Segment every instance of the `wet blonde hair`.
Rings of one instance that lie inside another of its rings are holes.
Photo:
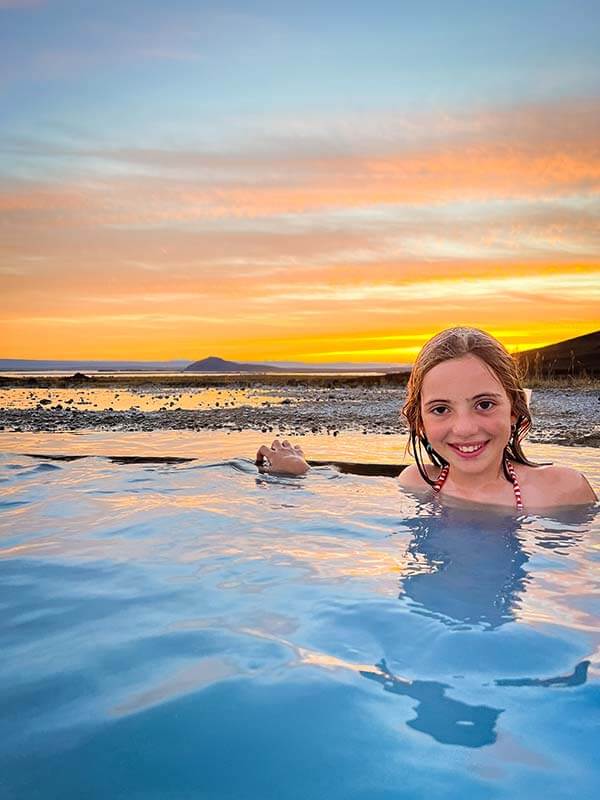
[[[410,434],[409,451],[413,454],[421,476],[430,485],[435,484],[424,469],[422,448],[426,449],[430,462],[442,468],[448,462],[432,448],[426,437],[421,411],[421,394],[424,377],[432,368],[445,361],[470,355],[478,357],[488,368],[506,391],[511,405],[511,413],[517,419],[512,428],[511,437],[505,449],[503,467],[506,479],[511,480],[505,465],[506,459],[531,466],[537,466],[526,458],[520,444],[532,426],[532,421],[525,392],[523,388],[517,363],[501,343],[489,334],[476,328],[456,327],[439,332],[423,346],[413,366],[407,386],[407,394],[402,413],[408,423]]]

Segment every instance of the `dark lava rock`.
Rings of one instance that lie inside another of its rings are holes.
[[[335,398],[329,397],[327,391],[313,391],[310,387],[286,385],[279,390],[268,389],[279,397],[269,406],[230,408],[219,407],[206,410],[187,410],[162,407],[161,411],[143,412],[139,407],[121,411],[99,410],[85,400],[78,413],[73,413],[72,406],[48,408],[55,401],[44,397],[35,409],[0,408],[0,423],[6,429],[15,426],[28,431],[74,430],[85,429],[130,431],[175,430],[224,430],[253,429],[264,435],[266,431],[280,435],[294,436],[331,431],[334,437],[346,430],[377,432],[389,435],[406,432],[406,424],[398,414],[404,400],[404,392],[394,387],[349,387],[336,391]],[[551,389],[534,391],[532,399],[534,426],[529,438],[533,442],[600,447],[600,425],[598,417],[598,389],[566,390]]]

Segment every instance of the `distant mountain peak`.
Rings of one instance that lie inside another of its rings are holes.
[[[231,362],[227,361],[220,357],[216,356],[210,356],[206,358],[194,363],[201,364],[230,364],[236,362]]]
[[[257,364],[249,364],[224,360],[217,356],[210,356],[195,362],[185,368],[184,372],[277,372],[282,370],[272,366]]]

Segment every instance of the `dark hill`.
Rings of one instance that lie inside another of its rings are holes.
[[[531,377],[579,376],[600,377],[600,330],[541,348],[529,350],[515,355],[526,376]]]
[[[227,361],[218,357],[209,357],[202,360],[194,362],[185,368],[183,372],[224,372],[251,372],[255,373],[276,372],[282,372],[283,370],[272,366],[255,364],[249,364]]]

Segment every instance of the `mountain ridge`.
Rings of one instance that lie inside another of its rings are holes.
[[[514,355],[526,377],[547,377],[573,375],[578,376],[585,374],[592,377],[600,375],[600,330],[539,348],[528,350]]]
[[[297,362],[246,362],[230,361],[214,355],[200,360],[176,359],[164,361],[108,360],[79,359],[75,360],[40,359],[0,359],[0,372],[86,371],[109,372],[167,372],[196,373],[241,372],[255,373],[266,372],[282,373],[289,372],[321,373],[330,372],[405,372],[410,370],[410,364],[340,362],[316,364]],[[600,375],[600,331],[593,332],[544,346],[512,354],[527,376]]]

